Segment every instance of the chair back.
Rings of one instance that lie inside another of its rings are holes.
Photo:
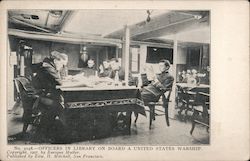
[[[23,104],[24,109],[26,106],[30,106],[30,105],[32,102],[33,98],[31,97],[30,97],[35,91],[35,90],[28,78],[23,77],[19,77],[14,79],[14,83],[17,91],[17,93],[21,100]]]
[[[15,85],[18,93],[19,91],[19,94],[23,90],[27,92],[34,92],[35,90],[35,89],[32,84],[30,80],[28,78],[24,77],[18,77],[14,79]]]

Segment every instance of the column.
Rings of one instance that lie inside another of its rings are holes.
[[[170,99],[172,100],[171,105],[169,107],[169,117],[172,118],[173,118],[175,113],[175,109],[176,101],[175,103],[176,93],[176,83],[177,65],[178,49],[178,45],[177,36],[176,34],[174,38],[173,53],[173,61],[172,70],[172,74],[174,78],[175,79],[173,84],[172,91]]]
[[[122,55],[123,62],[122,64],[124,65],[125,79],[126,84],[128,83],[129,73],[129,57],[130,41],[130,31],[128,26],[126,24],[125,28],[124,39],[124,46],[123,44],[124,49]]]

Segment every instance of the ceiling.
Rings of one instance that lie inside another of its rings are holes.
[[[65,26],[64,31],[67,32],[79,33],[82,35],[87,35],[94,34],[103,37],[116,31],[123,28],[125,24],[126,25],[131,25],[146,19],[147,18],[147,14],[146,10],[77,10],[79,11],[75,11],[73,16],[71,20]],[[170,12],[166,10],[152,10],[151,16],[152,18],[160,14],[168,12]]]
[[[210,34],[209,11],[181,11],[159,10],[9,10],[8,14],[9,28],[31,31],[37,31],[45,33],[61,34],[74,36],[79,38],[87,36],[108,38],[117,39],[122,39],[124,34],[124,26],[127,25],[130,30],[130,35],[132,40],[141,41],[168,42],[177,36],[178,40],[185,41],[210,43]]]

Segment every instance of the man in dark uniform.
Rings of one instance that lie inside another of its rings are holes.
[[[152,102],[157,102],[162,95],[167,91],[171,90],[174,79],[172,75],[170,75],[168,71],[170,67],[170,62],[167,60],[164,59],[159,62],[159,68],[161,72],[162,73],[157,74],[155,79],[154,79],[150,84],[145,74],[142,75],[142,81],[144,86],[141,91],[141,96],[143,100],[145,103]]]
[[[157,74],[155,79],[149,83],[145,74],[142,75],[143,86],[144,85],[146,85],[142,88],[141,92],[141,96],[143,100],[145,103],[152,102],[157,102],[162,95],[167,91],[171,90],[174,79],[172,75],[170,75],[168,71],[170,67],[170,62],[167,60],[161,60],[159,63],[159,68],[161,72],[162,73]]]
[[[159,62],[159,69],[161,73],[157,74],[155,79],[149,83],[146,74],[142,74],[142,81],[144,86],[141,90],[141,97],[144,102],[144,104],[148,106],[151,112],[150,113],[151,117],[154,119],[155,116],[154,116],[153,112],[155,107],[154,105],[150,105],[149,102],[157,102],[164,93],[171,90],[174,80],[173,76],[169,74],[168,69],[169,71],[170,66],[170,62],[167,60],[164,59]],[[138,114],[135,113],[136,119],[137,121]],[[164,106],[166,105],[166,102],[163,102]],[[166,99],[163,99],[163,101],[166,101]],[[151,122],[150,125],[151,127]]]
[[[110,78],[112,73],[112,68],[111,70],[110,62],[107,60],[103,61],[103,63],[104,64],[100,65],[99,70],[100,68],[99,77],[106,77]]]
[[[87,63],[88,67],[87,65],[87,68],[83,68],[82,71],[83,72],[85,77],[88,77],[97,75],[97,70],[95,70],[95,63],[93,59],[89,59]]]
[[[63,98],[61,95],[61,91],[57,89],[56,90],[56,85],[61,85],[61,80],[59,72],[67,62],[68,58],[66,54],[60,53],[56,51],[53,51],[50,56],[50,57],[45,58],[41,64],[40,68],[37,69],[36,74],[33,79],[33,84],[35,88],[40,92],[38,107],[40,111],[41,109],[42,115],[40,124],[41,128],[45,134],[46,135],[50,129],[52,124],[54,123],[56,117],[60,117],[62,113],[63,105]]]
[[[110,78],[115,79],[116,75],[117,74],[118,74],[119,80],[124,80],[125,76],[125,72],[123,71],[119,62],[118,59],[114,58],[113,57],[110,61],[111,69],[112,70],[110,76]]]

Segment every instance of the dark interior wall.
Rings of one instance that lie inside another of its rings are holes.
[[[16,51],[20,40],[25,40],[33,49],[33,54],[32,63],[38,63],[42,61],[45,57],[49,56],[50,52],[55,50],[67,54],[69,59],[68,66],[69,69],[73,69],[78,68],[79,61],[80,57],[80,44],[75,44],[63,43],[46,41],[34,40],[20,38],[12,36],[9,36],[10,45],[11,51]],[[115,57],[115,47],[101,46],[97,46],[93,45],[91,46],[87,46],[87,54],[89,55],[89,59],[91,58],[95,60],[96,64],[96,65],[97,70],[100,64],[101,64],[103,60],[110,59]]]
[[[69,57],[69,62],[68,64],[69,68],[77,68],[79,57],[80,45],[71,44],[54,42],[44,41],[34,40],[26,39],[10,36],[9,38],[11,51],[16,51],[20,40],[25,40],[33,49],[33,58],[32,63],[38,63],[40,62],[51,53],[51,51],[55,50],[66,53]]]
[[[36,63],[40,62],[47,56],[48,56],[51,50],[51,42],[35,40],[32,40],[20,38],[10,36],[9,38],[10,44],[10,48],[12,52],[16,52],[17,50],[18,44],[20,40],[25,40],[27,44],[29,44],[33,49],[33,58],[32,63]]]
[[[146,62],[149,63],[155,63],[153,64],[159,63],[160,60],[165,59],[169,60],[170,63],[173,64],[173,49],[171,48],[165,48],[151,47],[147,47],[147,53]]]

